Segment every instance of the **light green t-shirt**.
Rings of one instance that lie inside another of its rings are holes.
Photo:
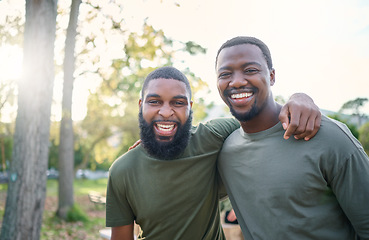
[[[147,240],[179,239],[184,240],[199,240],[203,239],[214,240],[224,239],[219,216],[219,207],[216,162],[217,156],[226,137],[240,126],[235,119],[217,119],[192,128],[189,143],[185,150],[177,159],[169,160],[160,160],[149,156],[141,145],[128,152],[114,162],[110,170],[107,194],[106,217],[106,225],[110,227],[132,224],[134,220],[140,225],[143,232],[143,237]]]
[[[369,160],[360,144],[343,124],[331,120],[323,116],[320,130],[315,137],[308,141],[292,139],[283,140],[284,131],[280,122],[271,128],[261,132],[248,134],[241,129],[237,130],[226,139],[218,160],[219,171],[227,190],[245,239],[284,239],[298,240],[307,239],[341,240],[355,239],[355,231],[363,239],[369,239]]]

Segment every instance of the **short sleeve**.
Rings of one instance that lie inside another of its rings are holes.
[[[109,176],[107,189],[106,208],[106,227],[113,227],[127,225],[132,224],[135,218],[132,210],[126,196],[124,186],[122,182],[115,184],[113,178],[110,172]]]
[[[354,152],[342,167],[341,167],[331,183],[333,192],[334,192],[342,208],[352,224],[355,230],[360,237],[360,239],[369,239],[369,160],[367,155],[360,149]]]
[[[232,118],[218,118],[209,121],[205,123],[205,126],[211,130],[212,132],[221,137],[222,137],[224,141],[231,133],[240,127],[240,125],[238,121],[236,119]]]

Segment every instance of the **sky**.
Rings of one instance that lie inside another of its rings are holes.
[[[211,88],[212,94],[208,97],[217,103],[222,104],[216,88],[216,78],[214,64],[216,53],[223,42],[237,36],[251,36],[259,38],[267,44],[270,49],[276,74],[276,83],[272,88],[273,94],[287,98],[295,92],[304,92],[311,96],[319,107],[327,110],[338,111],[345,102],[360,97],[369,97],[369,1],[363,0],[311,0],[307,1],[291,0],[261,0],[257,1],[243,0],[194,0],[178,1],[179,7],[169,0],[151,1],[137,1],[126,6],[128,12],[133,13],[126,21],[132,26],[140,22],[138,19],[148,17],[148,22],[158,29],[163,29],[166,35],[174,39],[186,41],[193,40],[207,49],[207,54],[187,63],[195,73],[208,83]],[[369,115],[369,102],[362,111]]]
[[[261,0],[257,1],[243,0],[143,0],[125,1],[119,0],[124,3],[124,18],[131,31],[140,31],[145,18],[156,30],[162,29],[167,37],[181,41],[194,41],[207,49],[207,54],[194,57],[185,62],[193,72],[207,82],[212,93],[204,97],[209,101],[213,101],[217,104],[223,104],[216,87],[216,79],[214,62],[217,50],[225,41],[236,36],[251,36],[259,38],[267,44],[270,49],[276,74],[276,82],[272,89],[274,96],[280,95],[286,98],[296,92],[303,92],[311,96],[320,108],[337,112],[343,104],[358,97],[369,97],[369,20],[369,0],[311,0],[307,1],[293,0]],[[74,96],[84,96],[84,100],[74,97],[73,114],[75,120],[82,118],[85,108],[87,92],[85,82],[76,82]],[[18,49],[6,49],[7,57],[3,59],[0,69],[3,73],[12,69],[9,63],[20,63],[12,54],[20,54]],[[56,82],[55,96],[61,95],[61,82]],[[361,110],[369,116],[369,103]],[[18,0],[11,0],[15,2],[25,2]]]

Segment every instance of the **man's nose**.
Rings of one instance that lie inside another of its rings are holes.
[[[165,104],[160,108],[159,113],[159,114],[165,118],[168,118],[171,117],[174,113],[173,109],[169,104]]]
[[[243,86],[247,85],[248,81],[243,73],[239,73],[237,72],[232,76],[231,83],[230,81],[229,86],[235,88],[239,88]]]

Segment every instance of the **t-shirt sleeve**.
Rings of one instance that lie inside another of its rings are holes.
[[[360,237],[360,239],[369,239],[369,158],[362,149],[358,148],[358,150],[352,153],[350,157],[340,169],[334,177],[331,183],[333,192],[334,192],[343,210],[353,226],[356,232]]]
[[[209,121],[205,123],[205,126],[211,130],[214,133],[225,140],[231,133],[240,127],[240,126],[239,122],[236,119],[232,118],[218,118]]]
[[[113,177],[110,170],[107,188],[106,209],[106,227],[113,227],[127,225],[132,224],[135,218],[132,210],[125,194],[126,190],[123,182],[117,182],[118,179]]]
[[[220,200],[224,200],[224,199],[228,198],[228,195],[224,184],[218,172],[216,176],[217,176],[218,192],[218,196]]]

